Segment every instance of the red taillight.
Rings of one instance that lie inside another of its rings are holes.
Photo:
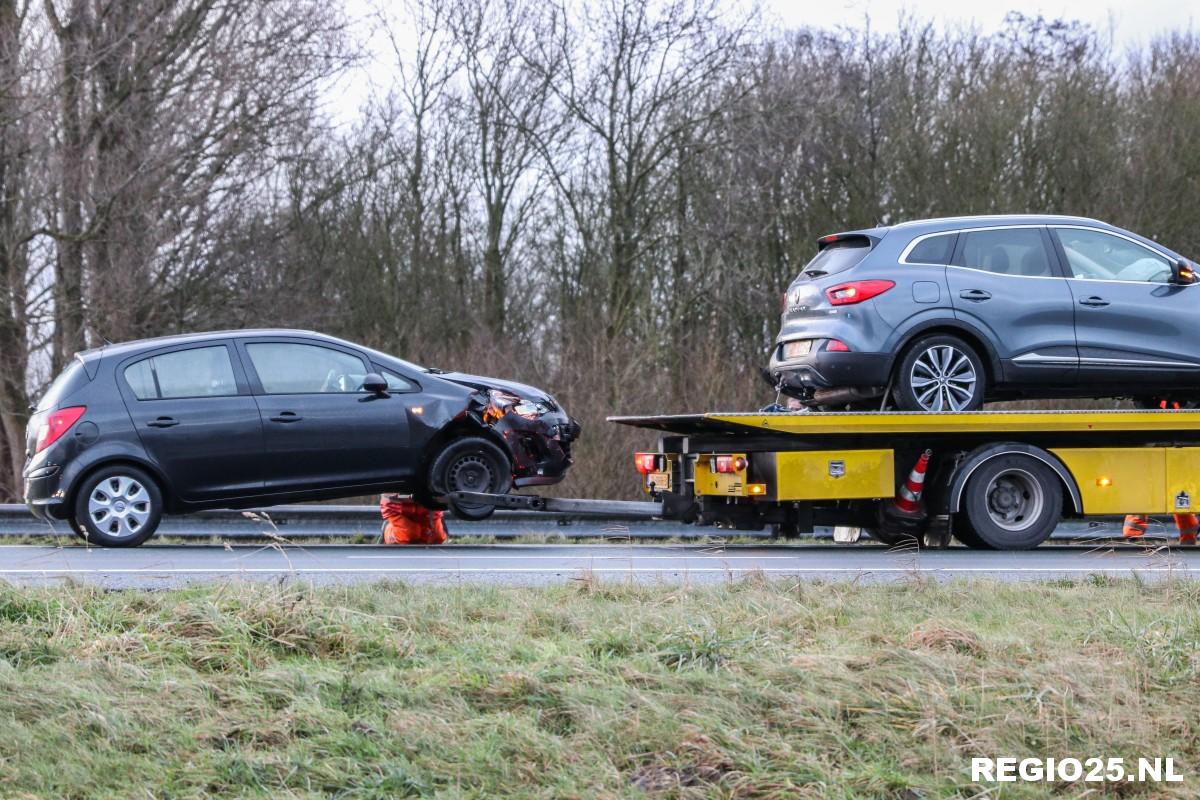
[[[640,474],[647,475],[658,470],[658,454],[654,453],[635,453],[635,460],[636,468]]]
[[[39,429],[34,453],[40,452],[56,442],[65,433],[81,418],[86,411],[86,406],[65,408],[49,413]]]
[[[895,282],[887,280],[867,280],[847,283],[826,289],[826,296],[831,304],[837,306],[855,304],[868,300],[894,288]]]
[[[748,463],[745,457],[725,455],[714,456],[712,466],[714,472],[721,474],[727,474],[739,472],[747,468]]]
[[[851,352],[851,348],[846,344],[839,340],[834,339],[829,340],[825,348],[826,352]]]

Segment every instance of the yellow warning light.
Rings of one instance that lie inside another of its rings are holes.
[[[766,495],[766,484],[747,484],[747,493],[750,495]]]
[[[1112,480],[1107,477],[1101,477],[1096,480],[1096,484],[1098,487],[1105,488],[1112,486]]]

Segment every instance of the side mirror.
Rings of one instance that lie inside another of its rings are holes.
[[[1196,273],[1190,263],[1184,259],[1180,258],[1172,262],[1171,268],[1172,276],[1172,283],[1179,285],[1191,285],[1197,283],[1197,278]]]
[[[363,380],[362,387],[364,391],[379,395],[387,395],[387,391],[388,385],[386,379],[378,373],[368,373]]]

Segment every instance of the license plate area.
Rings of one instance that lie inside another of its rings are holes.
[[[646,477],[646,487],[648,491],[655,492],[672,491],[671,480],[671,472],[651,472]]]
[[[812,349],[813,340],[804,339],[785,342],[783,346],[783,356],[784,360],[794,360],[809,355]]]

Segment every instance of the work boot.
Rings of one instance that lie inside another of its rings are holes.
[[[1143,537],[1146,533],[1148,529],[1150,521],[1149,516],[1139,515],[1128,515],[1125,519],[1123,531],[1123,538],[1129,539]]]

